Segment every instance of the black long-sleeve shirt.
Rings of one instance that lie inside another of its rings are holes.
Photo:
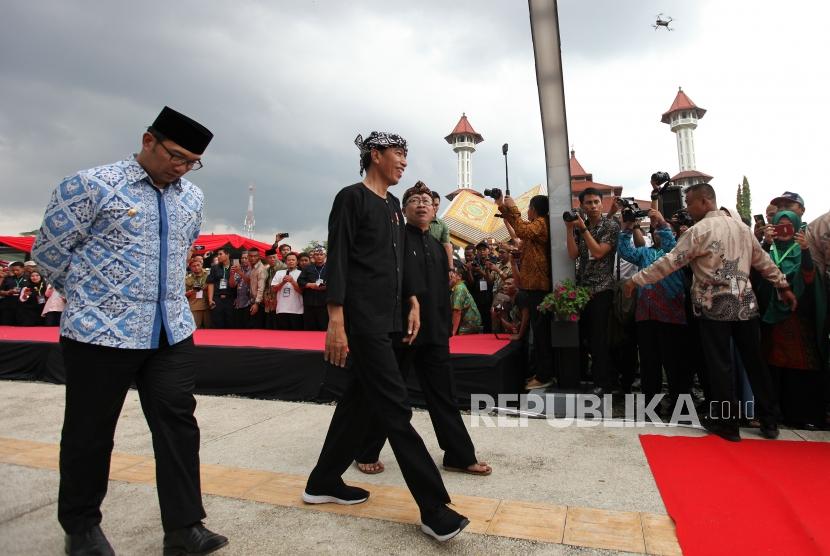
[[[386,334],[402,331],[402,313],[401,309],[403,253],[402,239],[404,223],[398,199],[389,192],[384,200],[360,182],[343,188],[335,197],[329,219],[327,278],[327,302],[343,306],[347,333],[369,335]]]
[[[313,289],[305,289],[309,283],[316,283],[319,279],[327,283],[327,263],[318,267],[314,264],[310,264],[301,269],[301,273],[297,280],[298,284],[303,290],[303,296],[304,306],[326,306],[327,293],[325,290]],[[265,285],[270,288],[270,283]]]
[[[451,333],[451,314],[449,280],[449,268],[445,248],[427,231],[423,231],[414,226],[407,224],[405,229],[404,280],[404,290],[417,296],[419,302],[421,327],[414,345],[441,345],[448,346]]]

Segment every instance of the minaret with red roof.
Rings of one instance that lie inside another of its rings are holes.
[[[699,119],[705,115],[706,110],[697,106],[679,86],[678,92],[669,110],[662,114],[661,122],[670,125],[671,131],[676,134],[679,169],[679,173],[671,179],[677,185],[684,186],[702,182],[708,183],[713,177],[696,170],[696,166],[694,142],[694,131],[697,127]]]
[[[475,150],[475,145],[483,141],[482,135],[475,131],[468,120],[464,112],[462,116],[453,130],[445,139],[448,143],[452,145],[455,153],[457,153],[457,189],[468,189],[472,188],[471,156]]]

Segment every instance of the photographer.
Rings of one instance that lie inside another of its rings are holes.
[[[502,197],[500,190],[496,202],[506,223],[510,225],[522,241],[521,282],[523,305],[530,310],[530,321],[533,332],[533,347],[535,355],[535,373],[526,385],[526,389],[545,388],[553,383],[553,364],[551,338],[550,318],[538,311],[538,306],[552,288],[551,275],[549,205],[547,196],[541,195],[534,196],[530,201],[527,213],[528,221],[523,220],[514,200],[510,196]]]
[[[494,297],[493,307],[491,310],[491,317],[493,324],[494,332],[498,333],[500,332],[510,334],[512,340],[519,340],[523,338],[529,324],[529,311],[520,309],[516,304],[518,289],[513,278],[506,278],[498,293]]]
[[[642,388],[647,403],[663,389],[663,367],[666,371],[671,401],[675,402],[680,394],[688,394],[691,389],[691,379],[679,356],[684,350],[684,336],[686,332],[685,298],[682,271],[676,271],[653,285],[639,287],[636,303],[635,317],[641,373]],[[624,218],[618,244],[619,257],[637,266],[638,270],[646,268],[675,247],[676,241],[672,230],[659,211],[653,209],[648,212],[653,239],[653,247],[634,247],[631,239],[638,221]]]
[[[485,240],[476,245],[476,251],[470,269],[472,278],[471,291],[479,312],[482,318],[483,332],[488,333],[492,332],[492,325],[490,317],[490,310],[492,303],[495,283],[498,277],[495,264],[499,261],[495,256],[491,255],[490,248]]]
[[[593,188],[586,188],[579,196],[581,210],[587,217],[587,222],[573,211],[563,214],[567,231],[567,248],[569,257],[577,262],[576,285],[589,288],[591,295],[591,299],[581,313],[580,324],[580,337],[588,341],[592,364],[592,373],[595,387],[593,393],[600,396],[613,390],[613,381],[610,374],[610,359],[607,335],[608,319],[613,300],[614,284],[614,258],[619,230],[619,225],[602,214],[602,192]]]
[[[208,274],[204,271],[203,266],[202,258],[198,256],[194,256],[190,262],[190,273],[186,276],[185,283],[185,294],[188,300],[190,310],[193,316],[196,328],[210,328],[210,310],[206,296]]]

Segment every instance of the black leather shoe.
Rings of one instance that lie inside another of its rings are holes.
[[[99,525],[96,525],[86,531],[65,536],[65,553],[71,556],[114,556],[115,552],[102,531]]]
[[[701,425],[709,432],[731,442],[739,442],[741,439],[739,429],[736,425],[724,424],[724,421],[720,421],[707,418],[704,417],[701,421]]]
[[[188,527],[164,533],[164,548],[163,552],[164,556],[179,556],[202,555],[211,553],[227,545],[229,541],[226,537],[215,533],[207,529],[200,522]]]
[[[772,440],[779,438],[779,427],[775,424],[761,424],[760,431],[760,435],[764,438]]]

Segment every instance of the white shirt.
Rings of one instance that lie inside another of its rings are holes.
[[[286,270],[279,270],[275,275],[270,286],[280,286],[280,288],[276,293],[276,299],[277,303],[276,312],[278,314],[286,313],[293,314],[303,314],[304,310],[302,294],[296,290],[293,284],[287,282],[283,284],[282,281],[288,271]],[[296,281],[302,272],[298,269],[291,271],[290,276]]]

